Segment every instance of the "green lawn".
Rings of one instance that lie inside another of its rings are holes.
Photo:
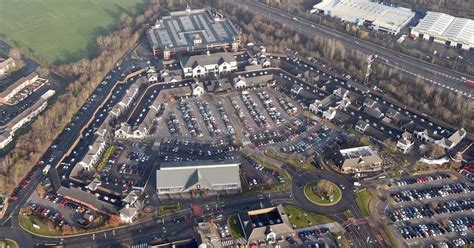
[[[357,204],[359,208],[365,216],[369,216],[370,215],[369,206],[372,196],[370,192],[366,189],[364,189],[359,191],[358,191],[355,196],[355,199]]]
[[[35,217],[31,216],[19,215],[19,220],[20,226],[29,231],[35,233],[42,235],[53,236],[57,236],[61,235],[61,232],[54,230],[48,230],[48,227]],[[34,224],[38,225],[40,229],[37,229],[33,226]]]
[[[285,212],[294,228],[302,228],[310,226],[325,224],[334,222],[336,221],[327,216],[314,213],[306,211],[303,209],[293,205],[284,205]]]
[[[239,238],[240,237],[244,237],[244,233],[242,229],[240,221],[237,216],[238,215],[233,215],[228,218],[228,222],[232,238],[235,239]]]
[[[321,180],[317,182],[312,182],[305,185],[304,190],[305,195],[309,200],[315,204],[320,205],[324,205],[328,206],[329,205],[333,205],[338,203],[342,197],[342,193],[340,188],[335,184],[331,182],[325,180]],[[319,183],[320,183],[324,182],[329,182],[334,189],[335,190],[334,194],[333,199],[332,201],[324,197],[322,197],[315,193],[312,189],[315,186]]]
[[[95,55],[96,50],[96,37],[105,34],[119,22],[120,14],[142,4],[145,0],[29,0],[0,0],[0,31],[12,40],[15,46],[28,48],[42,58],[46,59],[50,63],[57,63],[70,62]]]
[[[344,211],[343,214],[347,219],[348,217],[348,219],[353,217],[353,216],[352,212],[348,209]]]
[[[284,163],[287,163],[297,168],[298,168],[306,170],[315,171],[316,169],[314,165],[313,165],[309,162],[304,161],[302,162],[295,159],[292,159],[287,157],[283,157],[271,151],[268,150],[264,152],[265,155],[272,158],[276,160],[278,160]]]

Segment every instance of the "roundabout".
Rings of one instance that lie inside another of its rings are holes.
[[[342,198],[342,192],[340,188],[334,183],[330,181],[322,179],[322,180],[310,182],[304,186],[304,194],[308,200],[317,205],[324,206],[332,206],[337,204]]]

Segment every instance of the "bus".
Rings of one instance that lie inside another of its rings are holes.
[[[474,87],[474,81],[465,81],[464,84],[471,87]]]

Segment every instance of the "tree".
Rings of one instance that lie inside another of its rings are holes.
[[[121,224],[121,220],[120,216],[116,215],[111,215],[108,221],[109,225],[113,227],[117,227]]]
[[[9,52],[9,57],[13,58],[15,62],[15,66],[18,70],[19,69],[25,66],[25,64],[23,60],[23,57],[21,51],[17,48],[11,48]]]

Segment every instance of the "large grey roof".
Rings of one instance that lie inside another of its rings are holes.
[[[236,184],[240,185],[239,168],[240,163],[233,161],[213,161],[208,160],[204,161],[197,161],[181,163],[163,163],[160,168],[156,173],[157,177],[156,180],[157,188],[182,188],[185,190],[196,184],[200,184],[202,187],[211,188],[216,185]]]
[[[202,41],[201,46],[206,47],[206,45],[232,43],[239,34],[231,22],[225,18],[221,18],[216,21],[212,12],[204,9],[195,9],[197,10],[171,12],[169,16],[164,17],[156,23],[156,25],[147,31],[147,37],[152,46],[159,49],[163,49],[166,47],[177,50],[189,48],[194,46],[194,37],[198,36]]]
[[[458,18],[444,13],[428,11],[426,15],[418,24],[413,30],[424,34],[428,34],[432,36],[466,44],[472,47],[474,46],[474,20],[470,19],[462,18]]]

